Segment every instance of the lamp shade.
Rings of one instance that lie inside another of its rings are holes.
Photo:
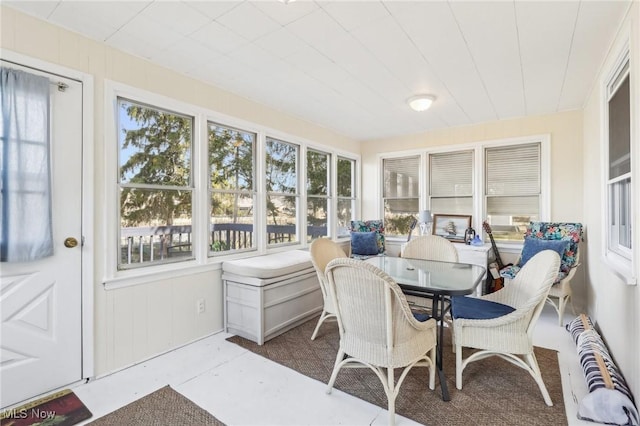
[[[431,214],[430,210],[421,210],[419,216],[419,221],[422,223],[426,223],[431,222]]]

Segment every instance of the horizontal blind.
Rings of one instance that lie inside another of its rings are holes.
[[[539,196],[524,196],[520,197],[510,196],[505,197],[487,197],[487,214],[490,216],[537,216],[539,209]]]
[[[405,198],[403,199],[385,199],[385,212],[397,214],[416,214],[419,210],[419,198]]]
[[[430,194],[432,197],[469,196],[473,195],[473,151],[460,151],[435,154],[430,154]]]
[[[529,195],[539,195],[541,190],[540,178],[541,168],[540,163],[541,159],[540,148],[540,143],[504,147],[486,148],[486,183],[485,187],[486,195],[512,195],[516,196]]]
[[[473,197],[432,197],[430,206],[432,214],[438,214],[449,215],[453,214],[460,215],[472,215],[473,209]]]
[[[404,197],[419,197],[419,156],[413,157],[408,157],[388,159],[383,159],[383,174],[384,178],[383,191],[383,197],[387,198]]]

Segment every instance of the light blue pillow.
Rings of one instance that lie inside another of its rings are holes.
[[[538,253],[545,250],[552,250],[558,253],[561,259],[570,241],[562,240],[545,240],[526,236],[521,257],[520,266],[524,266],[530,259]]]
[[[376,231],[370,232],[351,232],[351,253],[358,255],[378,255],[378,249]]]

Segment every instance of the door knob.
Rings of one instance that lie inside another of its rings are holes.
[[[76,238],[72,237],[69,237],[65,239],[64,243],[65,247],[69,248],[73,248],[77,246],[78,244],[78,242]]]

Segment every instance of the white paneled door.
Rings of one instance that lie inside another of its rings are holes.
[[[0,342],[1,352],[0,375],[1,380],[0,407],[6,407],[80,380],[82,375],[82,243],[82,83],[26,68],[2,61],[2,65],[49,77],[52,82],[61,82],[67,85],[65,91],[59,91],[55,83],[51,85],[51,168],[52,174],[54,255],[38,261],[18,263],[0,263],[0,304],[1,326]]]

